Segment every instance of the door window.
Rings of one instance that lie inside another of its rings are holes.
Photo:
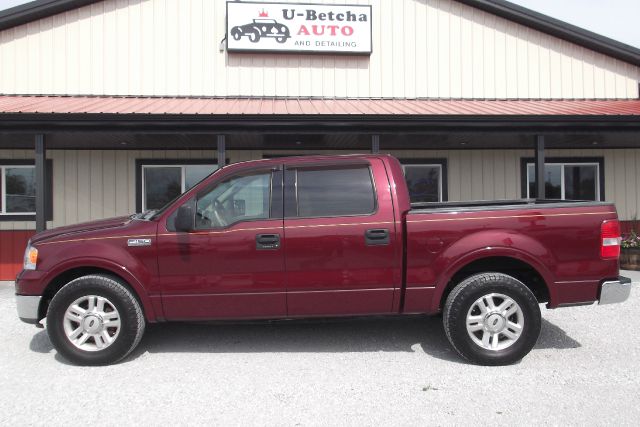
[[[233,177],[219,184],[207,193],[199,197],[196,204],[196,229],[222,228],[227,227],[238,222],[265,219],[270,218],[271,180],[271,172],[260,173]]]
[[[359,215],[365,215],[373,213],[376,208],[376,197],[370,169],[367,165],[358,166],[298,169],[292,172],[297,174],[296,196],[297,202],[297,217],[325,217]]]

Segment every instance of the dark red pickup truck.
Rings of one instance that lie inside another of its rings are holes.
[[[630,280],[619,276],[620,231],[615,208],[611,203],[520,200],[493,202],[411,204],[400,163],[387,154],[273,159],[233,164],[214,173],[159,211],[65,227],[36,234],[26,249],[24,269],[16,279],[18,315],[24,321],[37,324],[46,317],[49,337],[60,354],[78,364],[106,364],[125,358],[140,341],[147,322],[227,319],[268,319],[342,316],[435,314],[442,313],[445,332],[458,354],[475,363],[496,365],[517,362],[533,348],[541,327],[539,302],[550,308],[583,304],[623,302],[630,293]]]

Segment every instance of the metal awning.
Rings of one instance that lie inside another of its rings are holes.
[[[139,97],[76,96],[0,96],[0,114],[16,113],[61,114],[131,114],[154,115],[203,115],[222,116],[245,115],[355,115],[392,116],[438,116],[445,115],[468,116],[521,116],[525,115],[542,116],[640,116],[640,100],[485,100],[381,99],[249,98]]]
[[[449,132],[486,130],[527,132],[606,131],[640,131],[640,100],[456,100],[434,99],[331,99],[309,98],[239,98],[92,96],[24,96],[0,95],[0,129],[6,132],[41,132],[82,131],[218,133],[248,132],[301,133],[419,133],[433,131]]]

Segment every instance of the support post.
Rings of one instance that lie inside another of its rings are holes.
[[[380,151],[380,136],[378,135],[372,135],[371,140],[371,152],[374,154],[378,154]]]
[[[35,188],[36,214],[36,231],[39,232],[46,230],[46,206],[47,190],[48,188],[46,184],[46,154],[45,139],[43,134],[37,134],[35,137],[35,176],[36,184]]]
[[[546,199],[545,188],[545,139],[543,135],[536,135],[535,150],[535,187],[537,190],[537,199]]]
[[[226,165],[226,140],[225,135],[218,135],[217,138],[217,151],[218,163],[218,167],[221,168]]]

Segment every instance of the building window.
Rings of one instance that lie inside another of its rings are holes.
[[[170,161],[138,160],[138,196],[137,211],[143,211],[161,208],[169,202],[191,188],[218,168],[217,162],[213,160],[184,162],[179,160]]]
[[[0,167],[0,184],[1,188],[0,207],[0,215],[35,215],[36,208],[35,193],[35,167],[31,165],[5,165]]]
[[[427,159],[423,160],[417,159],[400,159],[402,165],[409,192],[411,203],[438,202],[442,202],[447,200],[446,169],[446,159]]]
[[[585,159],[575,158],[577,159],[547,159],[545,163],[545,198],[563,200],[585,200],[598,201],[604,199],[603,194],[603,158]],[[535,181],[535,165],[532,159],[527,159],[524,180],[523,197],[530,198],[537,198],[537,192]]]

